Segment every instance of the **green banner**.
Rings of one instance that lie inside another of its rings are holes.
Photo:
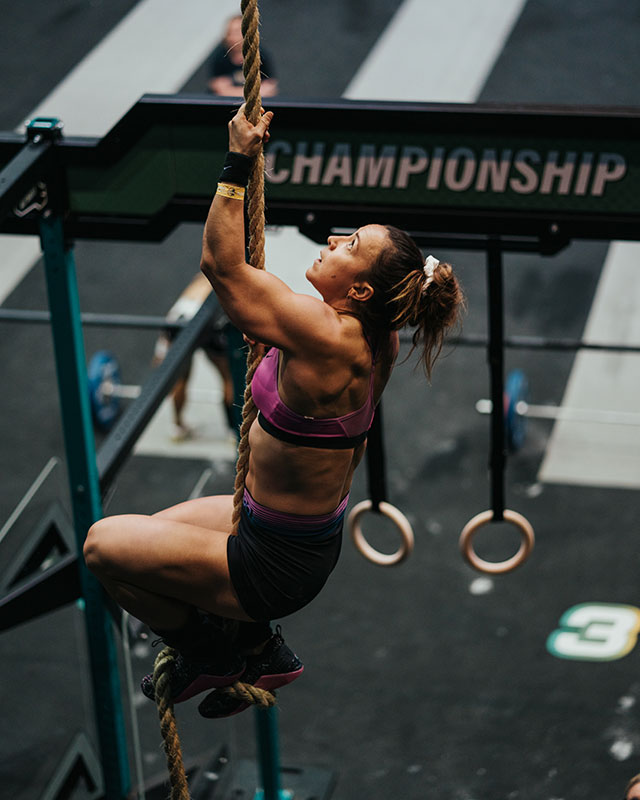
[[[267,188],[270,198],[302,202],[314,201],[373,205],[450,208],[530,210],[635,214],[640,212],[640,143],[552,138],[536,139],[478,136],[467,134],[427,135],[405,134],[401,137],[380,133],[352,135],[344,133],[311,137],[304,131],[292,131],[281,137],[276,133],[267,150]]]
[[[426,230],[537,235],[556,229],[571,237],[640,238],[640,113],[622,110],[541,109],[455,105],[338,102],[313,104],[275,100],[268,105],[276,112],[266,153],[266,181],[267,221],[296,225],[321,216],[323,225],[364,224],[371,215]],[[64,140],[55,147],[55,157],[66,174],[70,200],[68,224],[74,236],[158,237],[183,220],[204,220],[227,148],[227,126],[238,105],[219,98],[173,95],[143,97],[101,141]],[[0,225],[6,232],[20,232],[31,223],[17,214]],[[7,163],[17,152],[14,140],[3,143],[0,135],[0,164]]]
[[[274,136],[266,149],[266,200],[308,204],[312,203],[421,208],[591,213],[608,215],[640,213],[640,142],[613,140],[515,137],[461,134],[437,135],[333,132],[311,137],[308,130],[288,130],[282,135],[274,125]],[[77,213],[153,216],[175,197],[210,198],[226,149],[225,132],[202,126],[176,128],[162,125],[145,133],[134,148],[110,167],[70,167],[71,209]]]

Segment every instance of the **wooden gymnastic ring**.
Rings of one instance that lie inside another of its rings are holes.
[[[482,572],[490,574],[502,574],[513,570],[524,562],[529,556],[533,548],[535,540],[534,531],[531,525],[525,517],[514,511],[506,509],[503,512],[503,520],[513,524],[519,529],[521,537],[520,547],[514,556],[503,561],[497,562],[491,562],[480,558],[473,548],[472,541],[474,536],[480,528],[494,519],[494,512],[490,510],[482,512],[473,517],[464,527],[460,536],[460,548],[464,557],[471,566]]]
[[[408,520],[395,506],[383,501],[378,504],[378,511],[393,521],[400,532],[402,541],[396,552],[389,554],[381,553],[368,543],[361,530],[360,518],[363,514],[373,508],[372,500],[364,500],[356,505],[348,515],[347,524],[357,550],[372,563],[383,566],[391,566],[399,563],[408,557],[413,550],[414,542],[414,536],[412,527]]]

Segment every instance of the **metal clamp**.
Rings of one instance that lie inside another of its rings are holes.
[[[26,122],[26,133],[28,141],[36,143],[43,139],[52,141],[62,138],[62,131],[64,126],[62,121],[54,117],[36,117]]]

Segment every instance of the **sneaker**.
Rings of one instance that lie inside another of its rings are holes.
[[[183,423],[173,423],[171,431],[171,441],[175,443],[179,443],[187,441],[194,438],[195,434],[194,429]]]
[[[261,689],[274,690],[292,682],[302,674],[304,666],[292,650],[286,645],[282,636],[280,626],[276,626],[276,632],[271,637],[260,654],[246,656],[246,671],[237,679]],[[226,717],[237,714],[249,707],[250,703],[236,698],[224,692],[213,691],[198,706],[199,713],[207,719]]]
[[[173,703],[181,703],[204,691],[229,686],[239,679],[245,671],[246,665],[244,657],[235,656],[228,671],[222,671],[220,665],[187,660],[183,655],[178,652],[174,662],[170,678],[171,698]],[[144,676],[141,681],[141,689],[143,694],[150,699],[155,701],[155,696],[153,672]]]

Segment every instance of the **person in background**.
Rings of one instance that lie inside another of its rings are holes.
[[[227,421],[230,429],[234,432],[233,404],[234,392],[231,371],[228,361],[226,335],[219,322],[210,321],[204,329],[196,346],[202,349],[210,362],[217,368],[223,383],[223,400]],[[167,322],[188,321],[194,317],[212,290],[209,281],[200,273],[188,285],[166,315]],[[174,386],[171,393],[173,405],[173,441],[183,441],[193,436],[193,431],[186,423],[183,415],[188,397],[188,385],[193,360],[189,359]],[[154,367],[162,363],[178,331],[168,328],[160,334],[156,342],[153,359]]]
[[[212,53],[209,60],[209,77],[207,86],[211,93],[221,96],[242,96],[244,83],[242,45],[243,39],[241,27],[242,21],[242,15],[235,15],[228,20],[224,37]],[[278,83],[276,78],[271,57],[261,46],[260,50],[261,62],[261,97],[271,97],[277,94],[278,88]]]

